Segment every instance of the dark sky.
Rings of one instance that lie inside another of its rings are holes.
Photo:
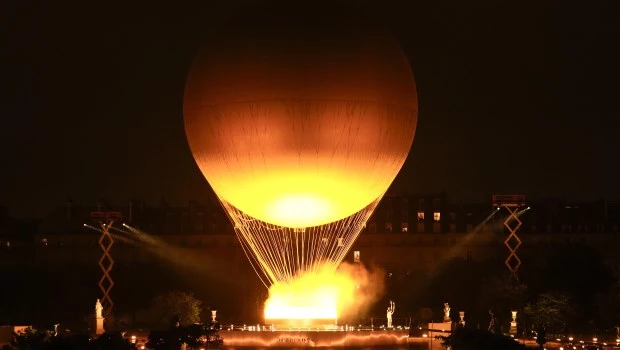
[[[579,199],[620,196],[617,159],[620,152],[618,110],[618,15],[609,2],[525,1],[403,1],[359,0],[389,26],[411,61],[419,93],[419,123],[412,151],[393,188],[398,191],[433,192],[445,189],[451,197],[467,200],[485,199],[493,193],[523,193],[533,197],[554,196]],[[193,52],[203,33],[250,2],[246,1],[100,2],[6,0],[0,6],[0,22],[7,36],[2,37],[2,78],[0,144],[0,205],[8,206],[15,215],[44,215],[69,198],[85,203],[102,199],[114,203],[137,197],[157,205],[162,198],[179,205],[191,199],[202,201],[209,196],[210,190],[192,158],[183,131],[182,100],[184,81]]]

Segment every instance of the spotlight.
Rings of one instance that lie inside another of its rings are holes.
[[[526,210],[530,210],[531,208],[529,205],[526,209]]]
[[[85,227],[89,226],[87,224],[83,224],[84,228]]]

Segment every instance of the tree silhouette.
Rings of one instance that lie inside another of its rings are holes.
[[[545,293],[540,295],[535,303],[529,304],[525,307],[525,312],[533,323],[539,327],[544,327],[551,332],[557,332],[562,331],[573,318],[576,312],[570,297],[564,293]]]
[[[472,329],[463,327],[459,327],[448,336],[446,337],[443,336],[439,337],[442,341],[442,345],[453,350],[512,350],[525,349],[525,346],[516,342],[513,338],[507,336],[496,334],[490,332]]]
[[[159,329],[167,329],[170,325],[170,321],[174,318],[178,321],[179,325],[189,325],[200,322],[200,315],[202,302],[194,297],[193,294],[184,292],[172,292],[157,296],[153,300],[150,307],[149,312],[154,328]]]

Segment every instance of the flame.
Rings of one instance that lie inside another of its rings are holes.
[[[379,296],[383,289],[382,280],[375,277],[359,264],[354,265],[344,264],[336,271],[324,271],[313,273],[304,273],[288,283],[277,283],[271,286],[268,299],[265,304],[264,314],[266,323],[284,322],[290,325],[310,324],[314,320],[327,321],[335,325],[337,320],[345,316],[350,316],[352,310],[359,311],[370,305],[370,301]]]

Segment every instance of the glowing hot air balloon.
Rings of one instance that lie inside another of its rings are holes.
[[[343,258],[404,163],[413,141],[417,119],[416,89],[408,61],[393,38],[372,22],[361,19],[358,13],[332,6],[300,9],[278,4],[232,21],[222,36],[208,39],[194,61],[187,80],[184,103],[185,128],[189,144],[197,164],[228,212],[244,250],[267,284],[290,282],[297,274],[336,268]]]

